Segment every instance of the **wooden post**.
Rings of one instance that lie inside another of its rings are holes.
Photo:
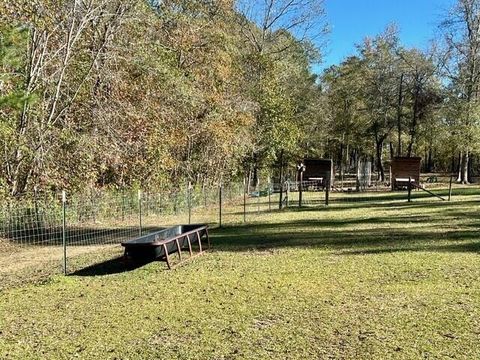
[[[412,180],[410,176],[408,179],[408,202],[411,202],[411,193],[412,187],[411,180]]]
[[[450,176],[449,186],[449,190],[448,201],[451,201],[452,193],[452,187],[453,179],[453,175]]]

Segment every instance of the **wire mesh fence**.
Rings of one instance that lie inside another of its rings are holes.
[[[185,186],[172,191],[157,193],[142,191],[101,191],[93,189],[86,193],[78,194],[59,193],[41,194],[36,193],[21,200],[9,200],[0,204],[0,289],[2,281],[18,272],[35,269],[48,273],[72,272],[80,266],[89,265],[89,260],[81,259],[82,255],[114,248],[121,252],[120,243],[173,225],[196,223],[215,225],[238,224],[248,220],[247,212],[255,212],[251,198],[255,195],[244,193],[244,184],[231,184],[227,186]]]
[[[394,192],[387,188],[380,190],[375,186],[362,192],[339,188],[317,181],[288,182],[247,187],[243,184],[231,184],[224,186],[191,186],[187,184],[172,191],[158,193],[154,192],[129,190],[111,191],[91,190],[83,194],[54,193],[34,194],[21,200],[4,201],[0,206],[0,288],[5,280],[24,270],[49,274],[60,273],[65,270],[72,272],[81,267],[91,265],[102,254],[107,257],[113,254],[121,255],[122,247],[118,246],[121,242],[174,225],[191,223],[229,226],[260,221],[260,215],[286,208],[315,207],[319,208],[349,206],[366,206],[373,203],[386,206],[415,201],[446,201],[451,198],[452,190],[445,182],[431,182],[423,189],[415,188]]]

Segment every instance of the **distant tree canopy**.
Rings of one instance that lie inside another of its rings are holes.
[[[279,167],[307,156],[331,156],[340,171],[348,171],[362,156],[373,159],[380,178],[384,178],[384,160],[396,155],[425,157],[425,171],[459,171],[459,181],[467,182],[479,150],[478,102],[479,66],[478,0],[460,0],[443,25],[445,46],[433,46],[429,52],[401,46],[395,26],[359,45],[357,54],[328,69],[318,78],[312,71],[312,65],[321,59],[322,42],[326,31],[323,2],[319,0],[295,1],[115,0],[0,0],[0,139],[1,143],[0,186],[4,195],[18,196],[33,189],[67,189],[73,191],[87,187],[175,187],[188,181],[203,184],[233,181],[245,175],[255,183],[260,175],[279,176]]]
[[[299,152],[302,128],[319,94],[310,66],[317,52],[311,41],[294,37],[285,27],[288,22],[279,12],[267,27],[258,25],[239,11],[233,1],[173,0],[156,1],[110,0],[75,1],[15,0],[2,2],[0,49],[1,62],[0,113],[0,137],[2,144],[2,162],[0,166],[0,181],[5,192],[16,196],[35,187],[42,189],[65,188],[74,190],[87,186],[123,187],[135,185],[145,187],[173,186],[186,181],[208,183],[233,180],[253,168],[268,168],[274,163],[281,148],[293,154]],[[271,1],[275,11],[291,11],[287,2]],[[306,25],[309,19],[301,18],[291,29]],[[258,48],[254,38],[262,42],[262,50]]]

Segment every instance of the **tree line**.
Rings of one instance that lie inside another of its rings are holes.
[[[320,62],[327,29],[323,0],[215,0],[0,0],[0,139],[1,143],[0,188],[3,196],[20,196],[34,190],[80,190],[86,187],[119,188],[136,186],[151,189],[172,188],[188,182],[205,185],[233,181],[245,177],[253,184],[266,177],[279,181],[285,169],[305,157],[332,157],[340,171],[347,172],[362,158],[372,159],[381,179],[385,176],[384,161],[394,156],[423,156],[425,171],[459,171],[459,181],[467,182],[478,161],[478,85],[480,81],[479,0],[460,0],[442,24],[442,38],[427,51],[403,47],[394,26],[357,46],[357,53],[318,75],[313,72],[312,65]]]

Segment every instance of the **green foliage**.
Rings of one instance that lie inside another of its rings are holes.
[[[318,79],[310,67],[322,57],[314,36],[301,38],[299,29],[321,33],[323,11],[320,0],[306,2],[272,1],[273,12],[253,15],[241,8],[269,9],[259,2],[169,0],[165,1],[95,0],[82,5],[78,2],[42,0],[36,1],[1,2],[0,49],[0,137],[2,144],[0,179],[11,195],[20,195],[33,189],[64,188],[146,186],[153,188],[191,181],[200,184],[234,180],[245,175],[260,172],[270,177],[278,168],[280,157],[291,165],[306,156],[331,157],[339,164],[354,164],[359,157],[376,157],[377,168],[392,154],[411,155],[436,154],[444,169],[451,151],[479,152],[478,109],[466,60],[453,59],[456,78],[447,84],[441,77],[435,51],[427,52],[402,47],[395,27],[391,26],[384,32],[360,44],[356,55],[329,69]],[[271,19],[266,28],[260,18]],[[466,39],[455,37],[457,45]]]
[[[298,154],[302,117],[315,89],[309,66],[317,54],[313,45],[306,40],[299,41],[285,30],[280,30],[269,45],[271,55],[257,52],[242,34],[239,16],[231,1],[212,2],[173,0],[157,2],[133,2],[126,0],[107,2],[96,0],[83,6],[71,1],[54,2],[45,0],[34,3],[18,0],[1,15],[21,26],[2,28],[1,59],[4,68],[0,101],[2,120],[2,134],[10,137],[0,173],[12,195],[18,195],[34,187],[80,189],[86,186],[121,187],[137,184],[153,188],[191,181],[201,183],[228,181],[241,176],[252,151],[257,153],[258,164],[270,166],[281,150]],[[259,31],[255,23],[251,23],[251,29]]]

